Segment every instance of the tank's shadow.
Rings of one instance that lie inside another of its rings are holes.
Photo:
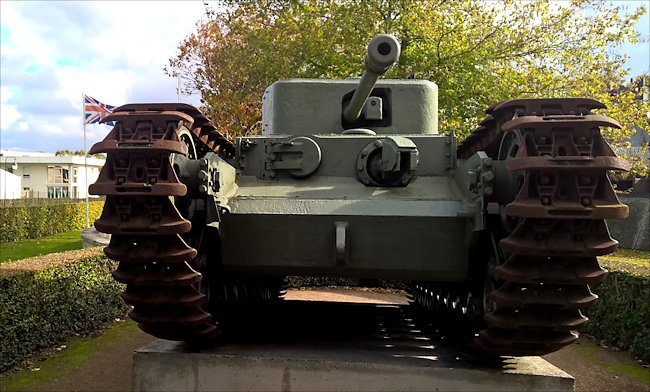
[[[444,337],[436,335],[435,329],[416,320],[411,308],[406,305],[395,305],[302,301],[285,300],[262,306],[250,306],[227,310],[221,323],[224,333],[214,349],[225,353],[231,348],[252,347],[261,353],[270,352],[286,352],[295,349],[319,359],[336,358],[340,360],[346,358],[352,361],[362,361],[369,356],[376,360],[392,364],[440,367],[493,368],[508,369],[512,363],[512,358],[487,358],[474,355],[462,345],[446,342]]]

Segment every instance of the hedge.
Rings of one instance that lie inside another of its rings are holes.
[[[49,205],[23,206],[17,207],[13,206],[0,208],[0,242],[8,242],[27,239],[31,239],[85,228],[85,203],[76,203]],[[91,224],[100,217],[104,201],[91,201],[89,205],[89,220]]]
[[[598,285],[591,290],[599,296],[599,301],[586,312],[590,320],[584,331],[598,338],[603,339],[619,347],[630,351],[636,356],[646,362],[650,362],[650,277],[637,275],[621,271],[610,271],[607,277]]]
[[[72,264],[63,264],[40,270],[11,275],[0,276],[0,372],[17,364],[37,349],[50,346],[76,333],[93,330],[103,323],[125,315],[127,308],[120,296],[123,287],[111,277],[110,272],[115,269],[116,263],[103,256],[94,256]]]

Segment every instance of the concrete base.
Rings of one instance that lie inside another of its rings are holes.
[[[612,237],[619,241],[620,247],[630,249],[650,250],[650,199],[647,195],[638,197],[626,196],[619,196],[621,202],[628,205],[630,213],[628,218],[624,220],[608,220],[607,223]]]
[[[101,233],[96,230],[94,226],[92,226],[82,231],[81,235],[83,248],[93,247],[100,246],[107,246],[110,241],[110,234]]]
[[[574,391],[574,381],[571,376],[538,357],[504,358],[489,362],[448,346],[443,346],[430,334],[417,329],[404,306],[330,303],[302,303],[298,301],[285,301],[263,317],[247,317],[247,326],[257,318],[256,327],[236,326],[226,342],[214,348],[197,351],[182,343],[158,340],[137,350],[134,355],[133,390],[138,391],[397,391],[403,390],[510,391]]]

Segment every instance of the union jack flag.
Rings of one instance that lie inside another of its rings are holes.
[[[102,103],[95,99],[89,96],[84,94],[84,104],[85,124],[89,124],[98,123],[102,120],[108,115],[112,113],[115,107],[115,106],[110,105]],[[116,124],[113,122],[106,122],[105,124],[110,126],[114,126]]]

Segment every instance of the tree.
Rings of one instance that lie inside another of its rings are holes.
[[[612,49],[627,42],[638,42],[633,26],[646,9],[626,10],[625,6],[609,7],[602,1],[574,0],[567,2],[501,0],[489,2],[466,0],[449,1],[383,0],[350,1],[310,0],[282,1],[278,0],[238,1],[224,1],[210,18],[197,24],[197,31],[184,40],[165,71],[172,76],[180,74],[191,81],[186,89],[199,91],[202,95],[203,109],[222,132],[231,136],[258,132],[261,119],[261,96],[265,87],[277,79],[293,77],[339,78],[360,75],[363,68],[364,48],[371,37],[379,33],[390,33],[397,36],[402,46],[402,54],[398,65],[389,71],[387,77],[402,78],[412,73],[418,78],[432,80],[439,85],[440,132],[454,131],[461,138],[469,134],[488,106],[502,100],[514,98],[588,96],[604,102],[610,108],[604,112],[623,123],[624,130],[608,130],[604,133],[610,141],[621,144],[631,133],[634,125],[648,126],[646,114],[650,108],[648,102],[634,100],[634,94],[628,91],[612,94],[612,90],[623,84],[628,72],[622,67],[626,57],[613,54]]]
[[[62,149],[55,152],[55,156],[79,156],[83,157],[84,156],[97,158],[102,159],[106,159],[106,154],[103,153],[93,154],[86,153],[85,150],[81,149],[79,150],[73,151],[69,149]]]
[[[74,154],[74,152],[72,150],[68,149],[61,149],[63,150],[58,150],[55,152],[55,156],[73,156]]]

